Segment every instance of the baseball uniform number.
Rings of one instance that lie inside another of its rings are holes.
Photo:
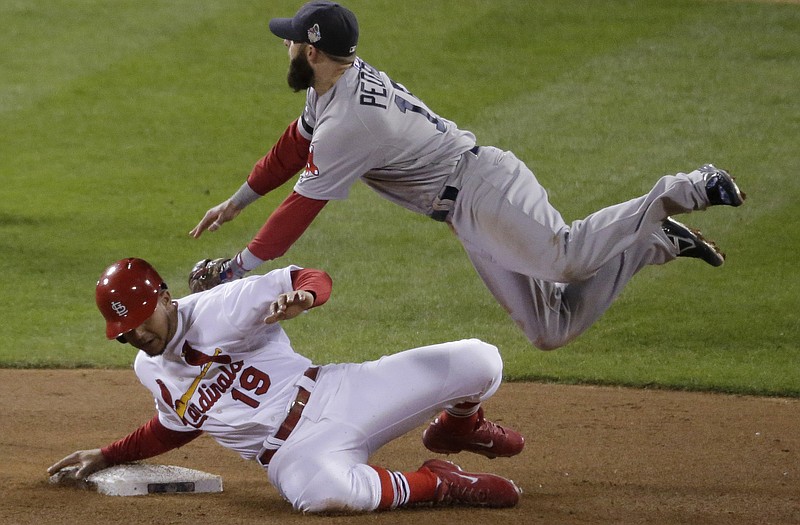
[[[240,386],[246,390],[251,391],[256,395],[263,395],[268,391],[270,384],[270,380],[268,375],[262,371],[252,366],[244,370],[240,378]],[[260,406],[260,402],[244,393],[235,387],[231,392],[231,396],[236,400],[241,402],[255,409]]]
[[[430,122],[434,124],[438,132],[446,132],[446,125],[438,118],[423,107],[413,103],[395,94],[394,99],[395,104],[402,113],[409,111],[422,115]],[[402,85],[390,79],[391,84],[395,89],[415,98],[413,94]]]
[[[413,104],[405,99],[395,94],[394,100],[396,105],[403,114],[409,111],[420,114],[436,126],[437,131],[442,132],[446,131],[445,125],[437,118],[425,109],[417,105]]]

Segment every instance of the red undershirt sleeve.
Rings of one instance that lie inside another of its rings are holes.
[[[301,135],[298,129],[298,119],[291,123],[267,155],[256,163],[247,180],[249,186],[258,194],[264,195],[283,184],[291,178],[306,165],[309,152],[310,141]]]
[[[125,463],[153,457],[182,446],[197,438],[203,432],[199,430],[184,432],[168,429],[160,423],[157,413],[152,419],[127,436],[101,449],[102,454],[110,464]]]
[[[294,290],[302,290],[310,292],[315,295],[315,299],[312,308],[323,305],[329,299],[332,288],[332,280],[328,273],[321,270],[313,269],[299,269],[291,272],[292,282]]]
[[[260,259],[265,261],[274,259],[283,255],[306,230],[328,201],[307,198],[293,191],[274,211],[247,247],[251,253]]]

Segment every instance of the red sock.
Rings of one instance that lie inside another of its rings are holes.
[[[480,407],[479,403],[462,403],[444,411],[439,417],[440,422],[447,431],[453,434],[466,434],[473,431],[478,420]]]
[[[426,468],[421,468],[416,471],[403,473],[389,470],[379,467],[371,466],[379,475],[381,486],[381,496],[379,505],[377,510],[386,510],[414,503],[433,500],[438,482],[438,478],[433,472]]]

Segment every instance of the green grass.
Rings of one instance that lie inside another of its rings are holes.
[[[681,219],[699,227],[728,253],[728,263],[718,270],[688,259],[641,271],[608,313],[578,341],[551,353],[533,350],[483,286],[447,228],[385,202],[363,186],[357,186],[348,201],[332,203],[288,255],[263,267],[263,271],[290,263],[325,268],[336,284],[330,304],[285,325],[298,350],[319,362],[363,360],[415,346],[464,337],[479,337],[501,347],[508,379],[598,383],[800,397],[800,285],[795,260],[800,248],[798,140],[800,129],[800,6],[741,2],[460,0],[455,10],[452,2],[351,0],[361,26],[360,55],[409,87],[435,110],[477,134],[479,142],[511,149],[532,167],[567,220],[579,219],[599,208],[646,192],[658,176],[712,162],[730,169],[750,196],[743,209],[715,209]],[[93,298],[94,283],[105,265],[132,254],[153,261],[178,296],[186,293],[185,275],[197,258],[234,255],[251,237],[290,186],[260,200],[221,231],[193,241],[186,235],[207,209],[229,195],[302,107],[303,99],[285,87],[286,51],[265,27],[270,16],[290,16],[301,2],[215,1],[11,0],[0,4],[0,248],[4,261],[0,308],[0,367],[129,367],[133,349],[105,341]]]

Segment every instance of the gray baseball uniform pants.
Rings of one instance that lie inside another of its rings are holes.
[[[569,225],[549,202],[546,191],[529,168],[512,154],[492,147],[480,147],[478,154],[466,152],[448,183],[460,189],[448,221],[465,248],[476,270],[491,292],[537,348],[552,349],[565,345],[590,327],[608,308],[634,274],[646,265],[665,263],[677,257],[677,251],[660,228],[666,216],[704,209],[709,205],[702,174],[698,171],[662,177],[646,195],[602,209]]]

